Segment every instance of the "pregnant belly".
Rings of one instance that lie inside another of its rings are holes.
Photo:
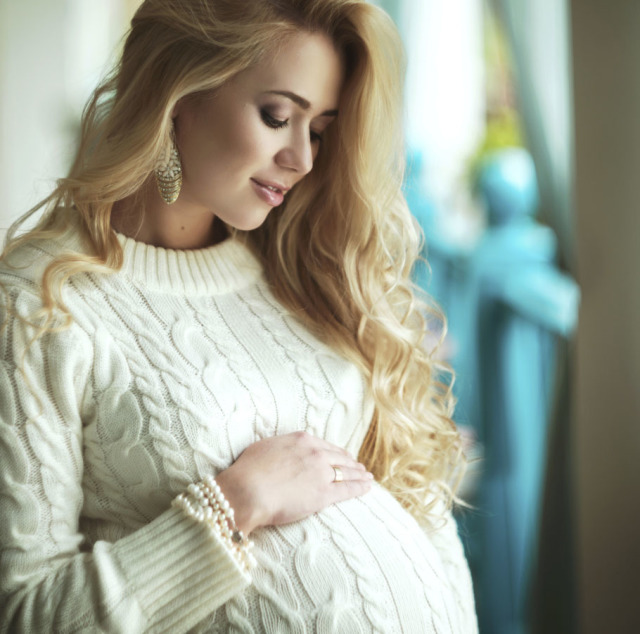
[[[244,592],[220,608],[199,631],[290,633],[333,632],[343,634],[378,632],[382,633],[457,632],[455,606],[440,554],[423,531],[386,490],[377,485],[366,496],[333,506],[305,520],[289,525],[258,530],[253,535],[258,566],[253,573],[253,584]]]

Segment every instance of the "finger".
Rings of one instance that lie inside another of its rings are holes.
[[[334,503],[343,501],[363,495],[371,490],[372,484],[372,480],[365,481],[363,480],[344,480],[343,482],[337,483],[331,487],[331,492]]]
[[[353,468],[349,466],[333,464],[328,472],[330,473],[330,481],[336,484],[339,484],[345,481],[371,481],[374,476],[363,468]]]
[[[340,459],[340,457],[334,456],[328,460],[328,465],[331,469],[331,473],[334,467],[339,468],[342,472],[345,478],[348,471],[350,473],[352,472],[358,474],[359,479],[367,472],[367,468],[364,465],[353,460],[345,460],[344,458]],[[339,475],[337,479],[340,479]]]

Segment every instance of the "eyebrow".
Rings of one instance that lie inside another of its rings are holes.
[[[297,94],[289,91],[272,90],[267,92],[266,94],[272,94],[286,97],[295,103],[299,106],[304,110],[308,110],[311,106],[310,102]],[[328,110],[323,112],[318,116],[328,116],[332,117],[337,116],[339,110],[336,109],[332,110]]]

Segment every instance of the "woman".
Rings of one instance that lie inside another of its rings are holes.
[[[119,66],[94,96],[85,113],[79,150],[69,175],[43,204],[46,212],[34,229],[8,243],[0,272],[3,287],[0,390],[2,631],[213,632],[471,632],[476,628],[469,575],[449,509],[454,493],[450,486],[459,458],[459,438],[450,419],[451,399],[432,357],[421,348],[425,319],[407,281],[419,243],[399,189],[402,175],[399,118],[402,70],[396,33],[381,10],[357,0],[146,0],[134,17]]]

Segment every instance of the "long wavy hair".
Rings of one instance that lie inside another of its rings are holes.
[[[55,314],[66,313],[61,290],[67,278],[80,272],[111,273],[122,267],[123,253],[110,221],[114,202],[139,194],[170,142],[173,106],[183,97],[214,90],[273,51],[290,36],[304,32],[327,34],[345,61],[345,79],[336,120],[325,133],[314,167],[258,229],[236,235],[248,243],[264,264],[267,277],[277,297],[319,337],[360,367],[368,379],[375,402],[375,414],[359,458],[417,519],[426,520],[455,499],[455,486],[463,460],[460,438],[452,421],[451,374],[437,360],[435,350],[424,346],[428,323],[444,323],[436,309],[417,297],[409,277],[420,251],[420,235],[400,191],[405,161],[401,119],[404,61],[398,33],[386,13],[362,0],[145,0],[134,16],[119,64],[96,90],[84,112],[79,147],[68,176],[59,180],[55,191],[11,228],[4,257],[24,242],[55,237],[69,230],[80,231],[91,254],[63,253],[48,265],[42,280],[43,332],[53,325]],[[16,238],[16,232],[26,217],[45,208],[35,228]]]

